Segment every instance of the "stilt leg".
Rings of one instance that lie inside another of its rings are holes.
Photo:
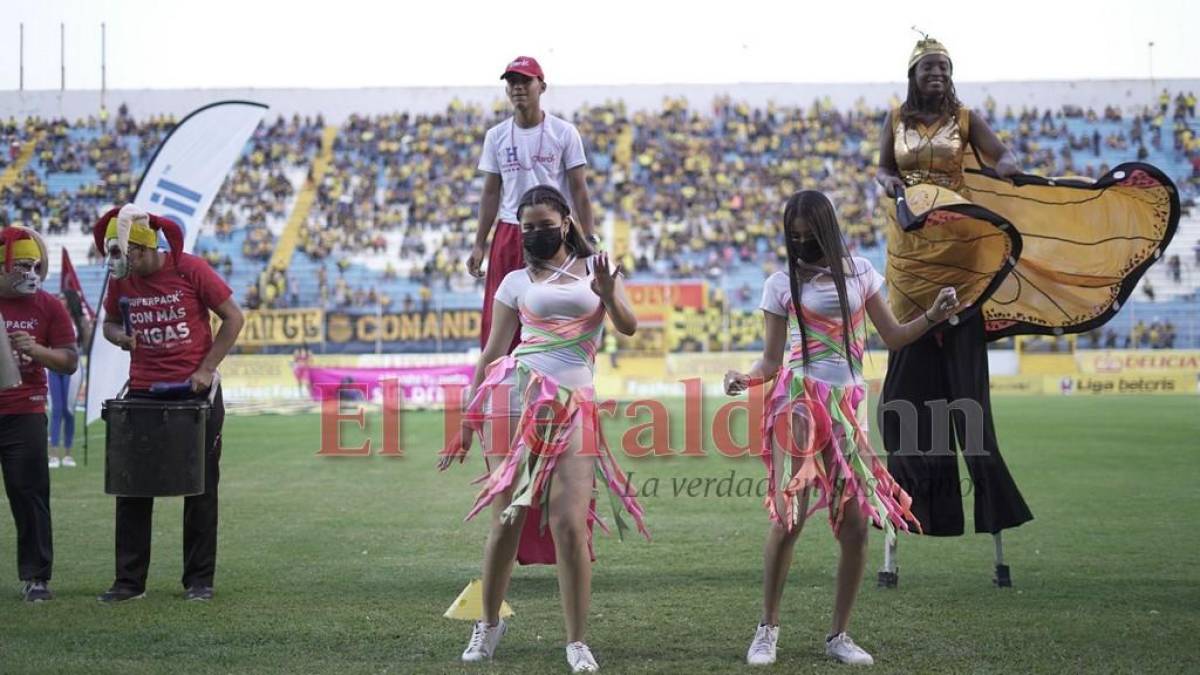
[[[895,532],[891,532],[885,537],[884,546],[884,561],[882,569],[878,572],[877,583],[878,587],[883,588],[896,588],[898,584],[898,574],[897,551],[898,540]]]
[[[1002,534],[998,532],[993,535],[995,547],[995,572],[994,583],[997,587],[1004,588],[1011,587],[1012,585],[1010,570],[1009,566],[1004,563]]]

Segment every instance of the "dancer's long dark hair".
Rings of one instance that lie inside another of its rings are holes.
[[[792,234],[801,219],[807,226],[809,235],[815,237],[823,253],[833,278],[839,302],[844,329],[843,336],[847,362],[853,375],[857,375],[850,354],[852,328],[846,283],[846,269],[848,265],[857,275],[857,270],[850,259],[840,230],[832,203],[822,192],[811,190],[802,190],[791,195],[786,204],[783,217],[783,231],[786,244],[792,303],[798,320],[805,369],[811,361],[801,303],[804,281],[800,266],[800,240]]]
[[[526,208],[536,205],[548,206],[560,214],[564,220],[568,219],[571,212],[565,196],[557,189],[549,185],[538,185],[526,191],[520,198],[517,209],[517,220],[520,221],[521,214]],[[579,259],[584,259],[594,255],[595,251],[585,237],[580,224],[571,218],[564,241],[566,248]],[[523,255],[526,265],[535,269],[545,269],[547,261],[536,258],[525,251]]]
[[[919,63],[908,69],[908,84],[907,97],[900,110],[901,120],[908,126],[914,123],[919,114],[937,114],[940,119],[954,119],[963,105],[957,97],[952,77],[952,72],[946,76],[946,87],[941,97],[925,99],[921,95],[917,86],[916,69]]]

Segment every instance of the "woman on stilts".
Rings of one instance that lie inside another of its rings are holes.
[[[990,404],[987,341],[1020,334],[1060,334],[1093,330],[1112,318],[1175,231],[1179,212],[1177,191],[1164,174],[1146,163],[1122,164],[1095,182],[1072,178],[1048,179],[1021,173],[1017,159],[980,116],[958,101],[952,80],[953,64],[944,45],[926,36],[918,42],[908,61],[908,99],[889,113],[882,129],[877,182],[896,203],[888,204],[887,265],[888,302],[900,320],[913,320],[935,306],[940,288],[954,287],[963,307],[953,318],[913,344],[891,351],[882,394],[882,436],[891,474],[913,500],[913,511],[927,536],[958,536],[965,530],[955,445],[962,453],[973,485],[975,530],[995,536],[997,586],[1012,585],[999,534],[1033,518],[999,451]],[[889,538],[878,585],[893,588],[898,582],[895,539]],[[933,447],[934,438],[948,439],[949,448]]]

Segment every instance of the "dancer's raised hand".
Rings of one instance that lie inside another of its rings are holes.
[[[604,252],[596,255],[594,275],[591,285],[592,291],[603,300],[612,300],[615,289],[615,277],[623,271],[619,263],[614,269],[611,264],[608,253]]]

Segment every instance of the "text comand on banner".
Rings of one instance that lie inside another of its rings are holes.
[[[329,311],[325,313],[325,350],[330,353],[359,353],[375,350],[378,346],[382,352],[432,352],[465,351],[478,345],[481,326],[481,312],[477,309],[446,309],[440,311],[378,312]]]

